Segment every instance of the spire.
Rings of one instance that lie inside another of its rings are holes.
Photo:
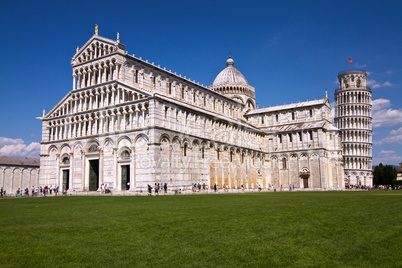
[[[120,36],[118,31],[117,34],[117,42],[120,43]]]
[[[95,35],[98,35],[98,26],[99,25],[95,24]]]

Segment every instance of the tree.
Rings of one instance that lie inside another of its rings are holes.
[[[381,163],[376,167],[374,171],[373,181],[374,185],[391,185],[393,180],[397,179],[396,178],[396,169],[391,165],[387,165],[385,166]]]

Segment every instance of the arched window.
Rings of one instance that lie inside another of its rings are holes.
[[[121,158],[126,160],[129,159],[130,159],[130,152],[128,150],[124,150],[121,154]]]
[[[283,157],[282,162],[283,169],[286,169],[287,168],[286,163],[287,165],[286,161],[287,162],[286,158],[284,158]]]
[[[188,145],[186,144],[184,144],[183,151],[184,156],[187,156],[187,149]]]
[[[97,145],[94,145],[90,146],[90,147],[88,151],[90,153],[99,152],[99,149]]]
[[[70,164],[69,158],[68,157],[64,157],[62,161],[63,164],[66,165]]]

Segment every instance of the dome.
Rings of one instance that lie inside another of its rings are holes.
[[[245,77],[235,68],[233,67],[234,63],[234,60],[233,60],[230,55],[229,58],[226,62],[227,67],[218,74],[213,83],[212,86],[213,87],[228,85],[236,85],[249,86],[249,84]]]

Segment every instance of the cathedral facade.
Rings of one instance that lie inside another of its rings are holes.
[[[216,184],[218,188],[225,186],[234,189],[281,188],[332,190],[343,189],[345,185],[341,143],[339,130],[332,123],[331,107],[327,97],[317,100],[259,109],[256,105],[255,90],[234,66],[234,60],[230,57],[226,62],[227,66],[215,79],[211,87],[207,87],[127,53],[118,36],[116,41],[95,34],[72,58],[73,88],[52,110],[42,116],[42,132],[39,185],[57,185],[67,191],[85,192],[99,191],[103,184],[113,191],[120,192],[125,191],[138,192],[147,191],[147,185],[168,183],[169,189],[189,189],[194,182],[211,187]]]

